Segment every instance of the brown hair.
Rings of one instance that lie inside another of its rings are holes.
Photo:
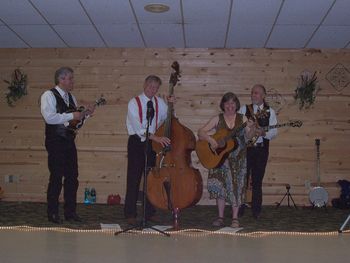
[[[228,92],[224,94],[221,100],[220,104],[220,108],[223,112],[224,110],[224,103],[225,103],[230,100],[232,99],[233,101],[236,105],[236,113],[240,108],[240,102],[238,98],[235,94],[231,92]]]

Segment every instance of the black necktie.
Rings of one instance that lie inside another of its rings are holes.
[[[146,119],[150,121],[151,123],[154,116],[154,109],[152,100],[149,100],[147,103],[147,112]]]

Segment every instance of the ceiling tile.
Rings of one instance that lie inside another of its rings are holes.
[[[20,0],[1,0],[0,17],[4,22],[10,25],[19,24],[46,24],[45,20],[41,16],[33,7],[28,1]]]
[[[286,0],[282,8],[279,16],[277,20],[277,24],[286,25],[317,25],[321,22],[331,5],[334,0]]]
[[[262,1],[242,0],[233,0],[233,5],[231,21],[231,25],[239,24],[244,25],[271,25],[273,24],[278,13],[278,11],[281,5],[282,0],[266,0]]]
[[[52,29],[47,25],[15,25],[11,28],[19,35],[32,47],[67,47],[64,43]]]
[[[317,31],[312,39],[308,45],[308,48],[343,48],[350,40],[350,26],[321,26]]]
[[[162,47],[172,47],[183,48],[184,44],[182,26],[179,24],[140,24],[147,47],[153,47],[151,48]]]
[[[185,27],[186,47],[201,48],[223,48],[224,46],[226,30],[227,24],[217,24],[211,23],[213,24],[186,24]]]
[[[350,1],[348,0],[337,0],[335,4],[327,16],[324,22],[323,21],[323,25],[350,25]]]
[[[0,41],[4,47],[13,43],[13,47],[26,47],[27,43],[34,47],[59,47],[64,46],[65,42],[72,47],[142,47],[145,46],[158,48],[179,47],[223,48],[263,48],[266,42],[266,47],[287,48],[301,48],[317,28],[317,30],[307,47],[320,48],[339,48],[350,47],[349,29],[350,25],[350,0],[214,0],[96,0],[1,0],[0,19],[1,32],[5,35],[0,35]],[[157,14],[146,12],[143,6],[157,2],[170,6],[169,12]],[[55,29],[48,26],[45,18]],[[228,33],[226,44],[225,41],[226,33]],[[11,31],[12,29],[16,31],[18,35]],[[185,44],[183,38],[185,33]]]
[[[103,47],[105,46],[103,42],[95,29],[92,25],[58,25],[54,26],[55,29],[69,46],[70,47]]]
[[[148,12],[144,10],[144,6],[155,2],[159,2],[160,1],[140,0],[131,0],[131,2],[134,8],[139,23],[166,23],[170,24],[181,23],[182,21],[180,6],[180,1],[178,0],[162,0],[161,3],[166,5],[170,8],[168,12],[162,13],[154,13]],[[184,1],[188,3],[188,0]]]
[[[271,29],[271,25],[244,25],[236,24],[230,27],[226,47],[229,48],[259,48],[263,47]]]
[[[49,22],[51,24],[58,24],[62,25],[73,24],[91,24],[88,18],[80,4],[78,0],[61,0],[57,1],[37,0],[31,0],[33,3]]]
[[[315,30],[317,26],[315,25],[302,25],[304,26],[296,25],[276,25],[273,30],[266,47],[271,48],[303,48],[312,34]]]
[[[111,25],[97,25],[98,30],[102,35],[108,46],[109,47],[144,47],[144,45],[138,28],[136,24],[115,24]]]
[[[209,24],[212,22],[219,24],[226,24],[227,26],[230,10],[230,0],[214,0],[216,1],[208,0],[186,0],[182,2],[183,4],[184,20],[185,24]]]
[[[135,23],[135,21],[129,1],[102,0],[81,0],[81,1],[88,13],[91,18],[95,24],[116,24],[120,23],[125,24],[131,24]]]
[[[0,26],[0,48],[24,48],[28,47],[21,39],[6,26]]]
[[[225,37],[227,29],[227,25],[229,20],[230,6],[230,0],[224,0],[212,1],[210,0],[187,0],[182,2],[183,4],[184,19],[185,27],[186,47],[201,48],[224,48]]]

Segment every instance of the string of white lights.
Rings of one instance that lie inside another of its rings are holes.
[[[334,236],[339,235],[339,231],[317,232],[309,232],[287,231],[258,231],[246,233],[242,233],[221,231],[214,231],[208,230],[198,229],[192,228],[194,229],[186,229],[174,231],[164,231],[171,235],[179,235],[193,237],[200,237],[212,235],[223,235],[228,236],[247,237],[251,237],[256,238],[276,235],[281,236]],[[0,226],[0,231],[8,230],[12,230],[29,232],[50,231],[66,233],[100,233],[112,235],[119,230],[115,229],[74,229],[62,227],[36,227],[24,225],[17,226]],[[131,230],[124,234],[158,235],[163,235],[160,233],[155,231],[139,230]],[[350,233],[350,230],[346,230],[341,233]]]

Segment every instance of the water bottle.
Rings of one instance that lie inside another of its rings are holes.
[[[90,192],[89,188],[85,188],[84,197],[84,204],[89,204],[91,203],[90,198],[91,193]]]
[[[90,194],[91,199],[91,203],[96,203],[96,192],[95,188],[92,188]]]

